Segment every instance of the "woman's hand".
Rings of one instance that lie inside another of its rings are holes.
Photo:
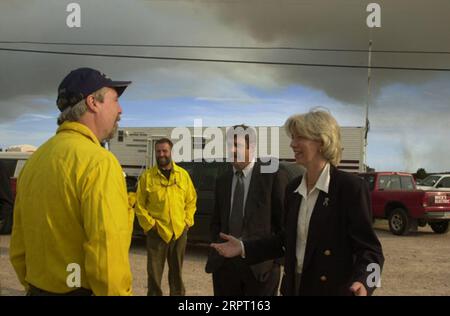
[[[350,288],[350,291],[354,294],[352,295],[359,296],[367,296],[368,294],[368,293],[364,285],[360,282],[354,282]]]
[[[226,242],[222,243],[211,243],[210,246],[216,250],[221,256],[228,258],[236,257],[241,255],[243,250],[241,245],[241,241],[233,236],[222,233],[220,233],[220,237],[224,240],[226,240]]]

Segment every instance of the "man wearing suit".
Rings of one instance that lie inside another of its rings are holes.
[[[235,126],[226,133],[233,160],[229,169],[216,180],[215,207],[210,229],[212,242],[220,242],[219,232],[226,232],[242,240],[249,240],[267,237],[280,232],[282,223],[284,194],[288,179],[287,173],[281,170],[274,173],[261,173],[261,163],[255,161],[254,155],[256,136],[254,130],[244,125]],[[275,260],[267,260],[250,266],[241,258],[226,259],[220,255],[213,249],[208,258],[206,272],[213,274],[213,280],[214,296],[272,296],[277,294],[280,277],[280,263]]]

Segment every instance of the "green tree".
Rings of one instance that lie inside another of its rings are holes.
[[[416,178],[419,179],[423,179],[427,177],[428,175],[425,169],[423,168],[419,168],[416,173]]]

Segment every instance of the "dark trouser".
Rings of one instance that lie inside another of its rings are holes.
[[[272,269],[268,273],[267,278],[263,281],[258,281],[250,268],[241,258],[235,258],[231,259],[227,259],[217,271],[213,272],[213,280],[214,296],[276,296],[278,292],[278,288],[280,279],[280,267],[278,264],[274,264]]]
[[[168,276],[169,280],[170,294],[172,296],[185,296],[185,289],[182,278],[182,268],[187,240],[187,230],[176,240],[172,240],[167,244],[158,234],[157,229],[153,228],[147,234],[147,261],[148,283],[148,296],[162,296],[161,282],[166,259],[168,263],[169,269]]]
[[[79,288],[73,291],[66,293],[55,293],[49,292],[33,286],[34,285],[30,285],[28,291],[26,295],[29,296],[90,296],[94,295],[92,291],[84,288]]]

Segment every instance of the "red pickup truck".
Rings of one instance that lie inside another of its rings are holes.
[[[396,235],[405,235],[419,226],[423,227],[429,224],[434,232],[440,234],[447,233],[449,228],[450,212],[450,192],[436,191],[425,191],[416,189],[416,184],[412,175],[408,173],[394,172],[376,172],[372,173],[361,173],[360,175],[368,182],[371,194],[373,217],[388,219],[390,231]]]

